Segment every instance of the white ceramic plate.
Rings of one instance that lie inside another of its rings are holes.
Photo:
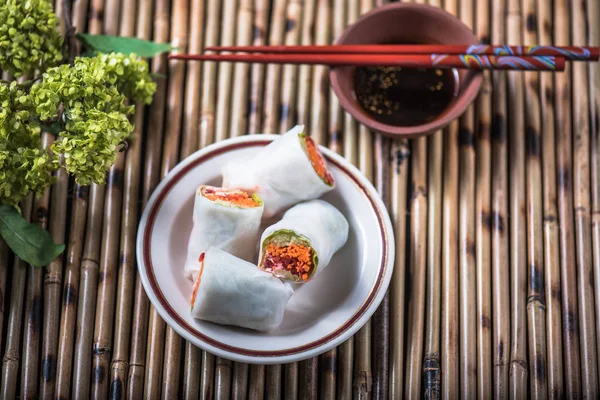
[[[347,218],[350,228],[348,242],[334,257],[328,267],[312,281],[299,286],[288,304],[283,322],[279,328],[269,334],[193,319],[188,312],[192,283],[183,276],[188,238],[191,231],[194,193],[200,184],[221,185],[221,167],[229,160],[244,157],[273,141],[276,135],[249,135],[222,141],[198,151],[184,160],[158,185],[144,211],[137,235],[137,257],[140,276],[149,299],[163,319],[181,336],[206,351],[236,361],[265,364],[293,362],[318,355],[340,344],[349,338],[365,324],[379,305],[389,285],[394,263],[394,241],[390,218],[375,189],[361,173],[346,160],[328,149],[320,147],[336,180],[336,189],[321,198],[336,206]]]

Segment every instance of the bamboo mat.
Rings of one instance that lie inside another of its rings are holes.
[[[135,139],[110,171],[106,187],[72,187],[62,171],[52,191],[23,209],[26,216],[48,227],[56,241],[69,244],[64,255],[44,270],[22,264],[0,242],[0,348],[3,352],[0,388],[0,398],[41,398],[292,399],[476,398],[598,398],[600,319],[600,70],[596,64],[574,63],[564,74],[487,72],[479,99],[456,123],[429,137],[409,141],[386,139],[369,131],[343,112],[329,88],[325,67],[168,62],[162,55],[152,60],[152,71],[165,74],[151,107],[137,107]],[[388,295],[370,322],[346,343],[316,358],[286,365],[260,366],[237,363],[211,355],[182,340],[153,310],[136,275],[135,240],[139,216],[155,186],[182,158],[215,141],[248,133],[283,132],[298,122],[305,123],[314,139],[348,158],[375,184],[389,209],[395,228],[397,253],[394,276]],[[169,42],[187,52],[198,53],[205,44],[321,44],[333,42],[350,22],[379,3],[372,0],[80,0],[73,2],[58,0],[56,7],[62,17],[67,11],[80,31],[124,35]],[[596,0],[429,0],[430,5],[442,6],[473,28],[482,42],[599,45],[600,2]]]

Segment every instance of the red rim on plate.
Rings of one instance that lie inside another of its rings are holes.
[[[150,250],[150,242],[155,221],[164,199],[179,181],[194,168],[212,158],[228,151],[243,148],[268,145],[271,141],[258,140],[239,143],[233,143],[210,151],[194,160],[173,175],[157,195],[147,216],[147,222],[143,234],[143,263],[149,284],[158,301],[170,318],[182,328],[194,337],[212,346],[221,350],[245,356],[260,357],[282,357],[292,355],[317,348],[334,339],[348,330],[366,311],[372,303],[380,289],[386,272],[388,257],[388,239],[383,218],[375,200],[364,185],[345,167],[332,158],[324,154],[327,162],[335,166],[342,172],[347,175],[368,199],[373,211],[377,217],[378,226],[383,245],[377,278],[366,299],[354,315],[334,331],[319,339],[304,345],[288,349],[263,351],[246,349],[229,345],[214,339],[200,332],[180,316],[172,307],[165,297],[157,281],[154,271],[154,265]]]

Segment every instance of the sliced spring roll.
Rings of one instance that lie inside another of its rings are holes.
[[[304,126],[298,125],[258,151],[248,159],[235,161],[225,165],[223,169],[223,186],[253,191],[257,193],[265,204],[264,218],[269,218],[300,202],[318,198],[334,188],[335,182],[318,147],[310,137],[303,133]]]
[[[241,190],[220,188],[203,185],[198,188],[196,192],[193,214],[193,226],[188,245],[188,254],[184,269],[185,275],[188,279],[194,280],[198,270],[197,257],[211,246],[215,246],[243,259],[252,260],[256,258],[256,250],[255,246],[260,234],[259,230],[264,207],[262,201],[256,194],[251,195]]]
[[[348,222],[339,210],[332,205],[322,200],[313,200],[298,204],[286,211],[281,220],[268,228],[263,232],[260,243],[259,267],[283,279],[295,282],[306,282],[315,276],[327,266],[333,256],[347,242],[349,227]]]
[[[194,318],[205,320],[224,325],[233,325],[261,331],[271,331],[281,324],[287,303],[293,292],[291,286],[283,282],[272,275],[261,270],[253,264],[238,258],[222,250],[212,247],[198,258],[199,270],[194,287],[191,299],[191,313]]]

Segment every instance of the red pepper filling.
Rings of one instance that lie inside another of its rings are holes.
[[[199,257],[198,261],[201,264],[199,272],[195,282],[191,299],[191,307],[193,308],[196,298],[204,267],[204,259],[205,253],[202,253]]]
[[[242,207],[251,208],[260,206],[259,202],[249,194],[247,192],[240,190],[209,187],[208,186],[203,189],[202,193],[204,197],[212,201],[218,201],[227,202]]]
[[[334,180],[332,175],[328,169],[324,159],[317,147],[312,138],[308,137],[305,137],[306,148],[307,154],[311,163],[313,167],[317,173],[329,186],[333,185]]]
[[[267,245],[263,261],[263,265],[264,269],[271,272],[279,270],[289,271],[294,276],[306,282],[311,275],[314,268],[311,255],[312,250],[310,247],[297,244],[290,244],[286,246],[279,246],[272,243]]]

